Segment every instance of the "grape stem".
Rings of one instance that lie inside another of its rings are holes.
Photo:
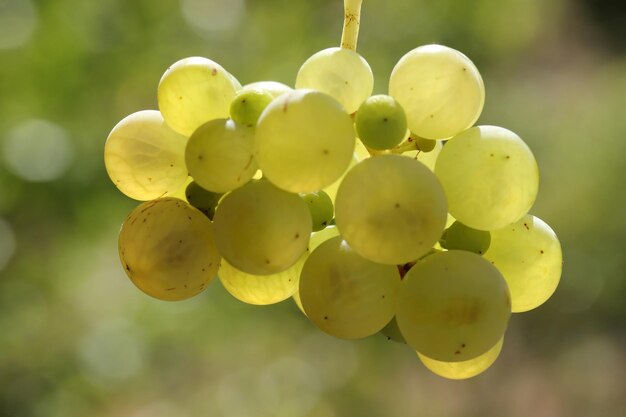
[[[341,48],[349,49],[355,51],[356,51],[360,22],[360,16],[362,1],[364,0],[344,0],[344,21],[341,42]]]
[[[417,141],[416,141],[411,138],[409,138],[404,142],[396,147],[389,150],[390,153],[397,154],[403,154],[401,153],[412,151],[419,150],[417,146]]]

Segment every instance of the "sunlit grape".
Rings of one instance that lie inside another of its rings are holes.
[[[334,210],[332,200],[326,192],[322,191],[318,191],[316,192],[308,193],[300,195],[307,205],[311,214],[313,225],[313,231],[318,231],[324,229],[332,219],[334,214]]]
[[[368,147],[379,150],[389,149],[399,144],[404,139],[407,128],[407,122],[405,113],[401,106],[393,97],[385,95],[376,95],[370,97],[362,103],[358,110],[355,121],[355,125],[359,139]]]

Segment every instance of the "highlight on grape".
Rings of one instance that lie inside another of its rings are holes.
[[[542,220],[529,213],[538,192],[538,166],[530,149],[518,135],[500,126],[475,126],[484,105],[485,91],[481,75],[469,57],[444,45],[421,45],[401,57],[390,75],[388,94],[372,95],[374,77],[367,61],[356,51],[361,0],[344,0],[345,15],[341,46],[322,50],[304,62],[296,78],[295,89],[276,81],[261,81],[242,86],[229,71],[206,57],[188,57],[167,68],[158,85],[158,110],[141,110],[122,119],[109,134],[104,151],[105,168],[116,187],[130,198],[141,201],[124,222],[119,235],[119,255],[126,274],[141,291],[160,300],[183,300],[199,294],[217,277],[230,294],[242,302],[265,306],[293,298],[306,317],[319,329],[338,338],[357,339],[378,334],[409,346],[430,371],[449,379],[465,379],[485,371],[500,354],[511,313],[528,311],[543,304],[555,291],[562,271],[562,250],[554,231]]]

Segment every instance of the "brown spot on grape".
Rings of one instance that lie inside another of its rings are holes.
[[[323,149],[322,152],[324,155],[328,155],[329,154],[329,150],[327,149]]]
[[[151,183],[152,180],[152,177],[148,177],[148,179]]]
[[[188,216],[188,218],[191,222],[192,219],[191,216]]]
[[[544,254],[544,250],[540,250],[540,253],[543,254]]]
[[[382,299],[385,299],[385,295],[382,295]]]
[[[525,223],[523,224],[526,229],[529,230],[529,227],[527,223]]]
[[[266,264],[270,264],[270,260],[268,259],[266,259],[265,262]]]
[[[454,354],[457,355],[461,354],[461,353],[458,349],[457,352],[456,350]]]
[[[183,98],[183,96],[179,96],[179,100],[182,100]]]
[[[434,115],[432,114],[429,115],[430,118],[434,118]]]
[[[461,345],[462,348],[465,348],[466,346],[465,342],[464,344],[463,342]]]
[[[218,71],[217,68],[213,68],[211,72],[211,73],[213,76],[217,75]]]
[[[295,235],[295,239],[298,239],[300,237],[299,233],[296,233]]]
[[[170,167],[174,167],[174,164],[170,164]]]
[[[205,268],[202,268],[202,272],[205,272]]]
[[[492,157],[494,157],[494,154],[492,153],[489,155]]]
[[[324,320],[328,320],[328,316],[324,316]]]
[[[511,157],[508,155],[505,156],[506,159],[510,159]]]
[[[172,291],[176,289],[176,287],[171,287],[173,288],[168,288],[164,290],[166,291]]]
[[[184,284],[184,288],[187,288],[187,284]]]
[[[328,222],[324,221],[320,224],[325,227],[327,224],[327,223]]]
[[[387,122],[388,120],[387,116],[386,118],[385,116],[383,119],[384,122]]]
[[[179,244],[182,244],[184,242],[181,240],[179,240]]]
[[[399,203],[395,203],[395,208],[400,208],[400,204]]]

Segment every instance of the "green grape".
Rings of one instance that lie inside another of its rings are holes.
[[[364,338],[379,331],[393,318],[395,308],[397,291],[401,281],[396,266],[376,264],[356,254],[341,237],[334,237],[319,245],[309,256],[304,265],[300,279],[299,295],[307,317],[320,329],[333,336],[348,339]]]
[[[537,195],[539,178],[537,165],[532,153],[526,144],[514,133],[504,128],[492,126],[481,126],[472,128],[456,136],[444,146],[437,160],[435,172],[445,189],[449,204],[450,213],[463,224],[479,230],[495,230],[517,221],[529,211]]]
[[[233,76],[218,64],[206,58],[198,57],[191,57],[180,60],[167,69],[160,80],[158,88],[158,100],[159,108],[169,126],[181,134],[189,136],[199,127],[210,120],[229,117],[229,106],[240,86]]]
[[[324,229],[333,218],[334,212],[333,203],[328,194],[323,191],[310,192],[312,193],[301,194],[300,197],[304,200],[308,207],[312,218],[314,232]]]
[[[352,121],[336,100],[326,94],[311,90],[296,90],[273,100],[260,117],[257,125],[255,141],[256,150],[255,157],[265,177],[279,188],[296,193],[317,191],[333,183],[345,172],[351,160],[355,144],[355,134]]]
[[[253,155],[254,151],[254,135],[252,130],[231,120],[223,119],[215,119],[203,125],[195,131],[189,139],[185,153],[185,161],[190,174],[199,185],[207,190],[218,193],[225,193],[241,186],[248,182],[256,172],[258,167]]]
[[[559,282],[562,270],[562,253],[559,241],[553,230],[543,220],[531,215],[526,215],[519,221],[504,228],[491,232],[491,244],[484,256],[495,265],[503,275],[510,289],[513,312],[523,312],[536,308],[545,302],[554,292]]]
[[[433,173],[422,164],[412,159],[399,155],[383,155],[363,160],[348,172],[338,190],[335,208],[335,219],[342,236],[358,254],[375,262],[396,265],[413,261],[428,252],[438,240],[443,232],[447,213],[446,197],[441,186]]]
[[[186,138],[170,129],[159,112],[154,110],[145,110],[131,114],[118,123],[110,133],[105,144],[104,159],[106,169],[109,176],[118,189],[126,195],[134,199],[142,201],[154,199],[177,191],[188,177],[184,159],[184,153]]]
[[[309,243],[309,251],[311,252],[317,248],[322,243],[329,239],[340,235],[338,229],[335,225],[331,225],[319,231],[312,233]]]
[[[417,150],[404,153],[401,155],[411,157],[421,162],[429,168],[433,172],[434,172],[437,159],[443,147],[443,143],[440,141],[436,141],[435,146],[432,151],[426,152]]]
[[[214,217],[214,223],[217,247],[224,258],[237,269],[255,275],[268,275],[281,272],[292,266],[307,249],[309,237],[312,231],[312,223],[310,213],[303,200],[297,195],[280,190],[264,179],[251,182],[225,196],[218,207]]]
[[[379,332],[383,335],[389,340],[393,340],[395,342],[407,344],[397,324],[397,321],[394,315],[393,319]]]
[[[405,136],[407,128],[407,122],[405,113],[401,106],[393,97],[385,95],[376,95],[370,97],[362,103],[358,110],[355,121],[355,125],[359,139],[368,147],[378,150],[390,149],[401,143]]]
[[[427,153],[432,151],[435,149],[436,145],[438,142],[434,140],[427,139],[418,137],[416,140],[416,145],[419,151]]]
[[[345,48],[333,47],[317,52],[304,63],[298,72],[295,85],[297,89],[313,89],[330,95],[340,103],[349,114],[354,113],[359,107],[372,93],[374,80],[372,71],[366,60],[356,52]]]
[[[231,103],[230,108],[230,117],[236,122],[251,127],[256,126],[258,119],[263,111],[274,98],[274,96],[265,90],[257,89],[247,89],[239,91]]]
[[[274,81],[260,81],[252,83],[243,86],[242,90],[246,91],[249,90],[261,90],[269,93],[275,98],[283,94],[293,91],[292,88],[282,83]]]
[[[147,294],[158,299],[170,301],[187,299],[203,291],[216,274],[220,263],[220,256],[215,245],[213,227],[211,221],[199,211],[181,200],[174,198],[163,198],[142,203],[132,211],[122,226],[119,237],[119,255],[127,275],[138,288]]]
[[[419,358],[424,365],[431,371],[436,374],[445,378],[457,380],[466,379],[479,375],[485,371],[495,362],[501,351],[504,338],[502,337],[494,346],[484,353],[472,359],[466,361],[454,362],[449,362],[434,360],[417,352]]]
[[[484,85],[480,74],[472,62],[460,52],[442,45],[426,45],[417,48],[404,55],[395,66],[390,77],[389,92],[401,105],[406,113],[409,129],[421,137],[429,139],[443,139],[451,137],[472,126],[480,115],[484,104],[485,94]]]
[[[457,221],[446,229],[442,237],[439,242],[442,247],[450,250],[455,249],[464,250],[483,255],[490,246],[490,234],[488,231],[484,231],[473,229]]]
[[[190,182],[185,190],[185,198],[188,203],[199,210],[212,220],[214,216],[217,205],[223,194],[207,191],[195,182]]]
[[[224,287],[232,296],[241,301],[249,304],[258,305],[268,305],[280,302],[294,295],[298,289],[300,273],[309,252],[305,252],[294,265],[282,272],[270,275],[255,275],[246,273],[237,269],[223,259],[218,274],[220,280]]]
[[[497,269],[481,256],[465,251],[453,250],[434,254],[425,258],[412,267],[404,277],[399,293],[396,316],[399,327],[408,344],[414,349],[432,359],[448,362],[457,362],[472,359],[486,352],[504,335],[511,312],[510,296],[505,280]]]

